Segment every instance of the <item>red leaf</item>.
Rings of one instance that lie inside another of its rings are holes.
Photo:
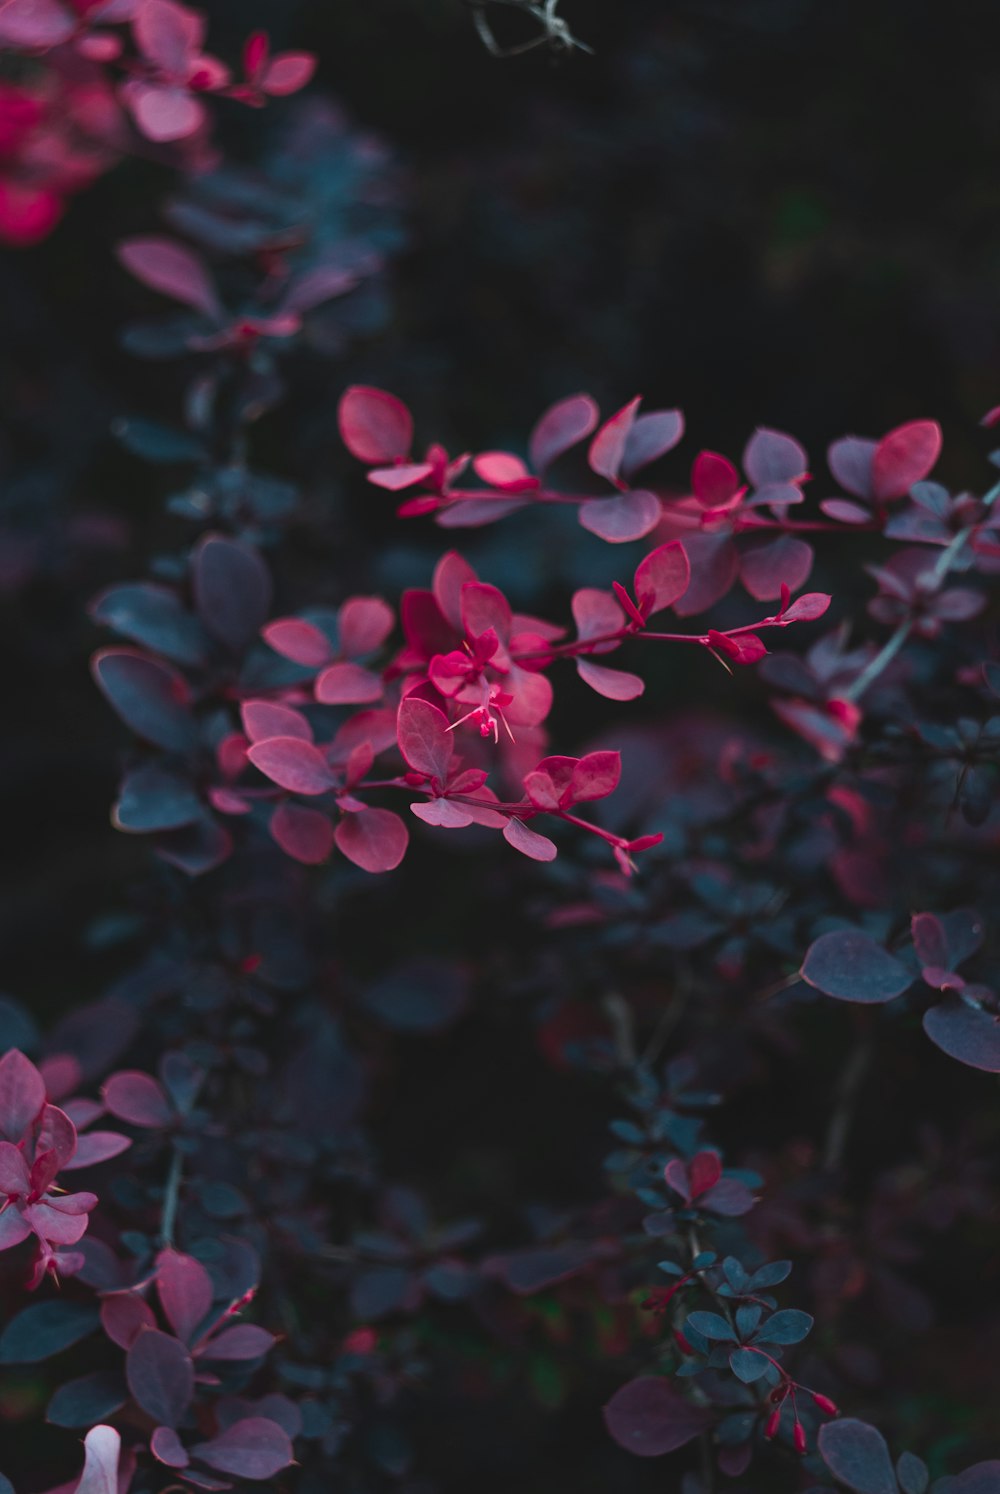
[[[117,254],[124,266],[142,283],[172,299],[200,311],[214,320],[222,319],[222,308],[207,269],[200,257],[174,241],[158,237],[135,237],[118,244]]]
[[[341,436],[349,451],[360,460],[371,465],[392,462],[404,458],[410,450],[413,431],[412,415],[402,401],[385,391],[365,386],[351,386],[342,396],[338,409],[338,423]]]
[[[872,462],[872,483],[874,495],[881,502],[905,496],[916,483],[924,479],[933,468],[941,451],[942,437],[940,426],[936,422],[927,420],[908,423],[893,430],[878,443]]]
[[[408,845],[408,833],[402,820],[393,812],[378,808],[371,808],[358,813],[346,815],[337,826],[335,836],[337,847],[352,862],[367,872],[378,873],[395,869],[403,859]]]
[[[299,737],[284,736],[271,738],[252,744],[248,751],[248,758],[264,775],[288,791],[308,795],[319,795],[330,789],[335,781],[325,758],[318,748]]]

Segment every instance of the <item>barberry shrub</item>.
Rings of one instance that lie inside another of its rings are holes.
[[[935,1324],[927,1272],[963,1225],[990,1230],[996,1169],[962,1107],[933,1111],[937,1090],[983,1106],[1000,1063],[996,924],[1000,662],[991,625],[993,579],[1000,569],[1000,484],[951,493],[934,420],[834,440],[819,463],[789,433],[758,428],[738,454],[686,449],[683,413],[630,400],[609,414],[581,392],[553,403],[513,449],[447,450],[394,391],[338,377],[321,419],[339,435],[344,514],[376,511],[375,532],[421,536],[338,551],[296,471],[257,468],[258,432],[281,420],[291,385],[374,323],[398,226],[394,176],[384,154],[320,100],[306,99],[253,168],[206,155],[212,98],[258,107],[308,84],[313,59],[248,38],[241,82],[205,48],[205,18],[172,0],[10,0],[0,11],[0,46],[26,62],[0,203],[0,231],[23,245],[53,228],[63,202],[143,135],[183,179],[157,227],[108,243],[145,314],[122,332],[130,356],[177,360],[187,381],[174,424],[123,410],[115,434],[166,490],[172,537],[137,579],[115,579],[92,598],[93,680],[120,724],[122,771],[111,823],[147,845],[138,945],[109,990],[43,1031],[15,1000],[0,1009],[0,1257],[7,1311],[0,1337],[1,1370],[56,1431],[16,1487],[92,1494],[169,1489],[439,1487],[420,1409],[434,1393],[488,1405],[498,1443],[505,1399],[523,1381],[552,1413],[578,1392],[587,1421],[605,1424],[608,1479],[634,1488],[632,1458],[669,1458],[663,1478],[688,1494],[727,1489],[983,1494],[1000,1489],[1000,1460],[971,1463],[954,1426],[928,1444],[893,1404],[892,1377]],[[556,1179],[552,1202],[444,1181],[441,1156],[408,1172],[406,1146],[385,1144],[384,1112],[439,1103],[425,1055],[470,1028],[526,1054],[520,1076],[553,1086],[535,1143]],[[582,1084],[610,1139],[558,1154],[560,1098]],[[83,78],[95,128],[85,170],[70,151]],[[566,559],[553,584],[531,585],[532,557],[557,543]],[[35,89],[46,95],[48,175],[34,169]],[[338,193],[314,162],[340,161]]]

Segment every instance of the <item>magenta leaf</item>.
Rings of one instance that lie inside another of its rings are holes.
[[[194,1392],[194,1369],[190,1355],[177,1339],[155,1328],[147,1328],[140,1333],[128,1351],[126,1359],[126,1379],[131,1394],[140,1407],[162,1425],[175,1428],[186,1413]]]
[[[414,802],[410,806],[412,813],[424,822],[439,828],[452,829],[466,828],[474,822],[474,815],[463,805],[455,803],[445,798],[438,798],[425,801]]]
[[[810,621],[815,620],[824,615],[830,606],[831,600],[829,595],[822,593],[806,593],[794,600],[784,612],[783,617],[784,622]]]
[[[692,491],[698,502],[710,509],[727,505],[740,490],[739,474],[733,464],[721,454],[710,451],[703,451],[696,457],[692,467],[691,483]]]
[[[267,777],[287,791],[307,795],[320,795],[328,791],[334,783],[333,775],[323,754],[313,744],[298,737],[275,737],[252,744],[248,750],[249,760]]]
[[[262,81],[263,92],[275,97],[283,97],[298,91],[307,85],[314,74],[316,66],[316,59],[312,54],[287,52],[276,55],[268,65]]]
[[[672,541],[658,547],[640,561],[634,576],[635,593],[641,612],[647,617],[675,604],[685,593],[691,578],[691,570],[687,553],[680,541]]]
[[[941,427],[934,421],[913,421],[893,430],[878,443],[872,462],[872,487],[874,497],[880,501],[886,501],[905,496],[915,484],[927,477],[940,455],[942,440]]]
[[[445,714],[432,703],[413,697],[407,697],[401,702],[397,718],[397,733],[400,750],[409,767],[442,784],[446,781],[453,751],[453,741]]]
[[[218,640],[235,652],[241,652],[260,632],[268,616],[271,599],[271,581],[268,569],[258,552],[250,546],[220,535],[208,535],[199,542],[192,556],[193,590],[199,615],[207,630]]]
[[[312,731],[306,719],[297,711],[289,707],[266,701],[246,701],[241,708],[241,716],[246,734],[253,743],[275,737],[296,737],[304,741],[313,742]]]
[[[570,790],[573,803],[601,799],[612,793],[619,783],[621,772],[621,757],[618,751],[596,751],[582,757],[573,769],[570,782]]]
[[[125,724],[141,738],[167,750],[185,753],[196,747],[198,736],[195,722],[190,710],[190,694],[184,677],[168,666],[129,649],[107,649],[97,652],[92,662],[94,678],[103,695]]]
[[[847,1418],[825,1424],[820,1430],[818,1439],[819,1453],[834,1476],[856,1494],[897,1494],[897,1484],[885,1440],[874,1427],[853,1418]]]
[[[41,1075],[33,1063],[17,1049],[10,1049],[0,1060],[0,1132],[9,1142],[17,1144],[41,1111],[46,1099],[45,1085]]]
[[[76,19],[56,0],[9,0],[0,10],[0,45],[7,47],[46,50],[67,41],[74,33]]]
[[[542,472],[561,455],[592,432],[599,418],[598,407],[589,395],[579,394],[567,398],[550,407],[540,419],[531,434],[529,445],[530,460],[536,471]]]
[[[335,836],[336,845],[345,857],[363,870],[373,874],[393,870],[401,863],[406,851],[409,837],[405,824],[394,812],[379,808],[370,808],[358,813],[345,815],[336,827]]]
[[[158,1295],[165,1315],[176,1336],[185,1343],[190,1343],[196,1330],[211,1309],[213,1293],[212,1281],[205,1267],[193,1257],[169,1248],[159,1252],[156,1263],[156,1283]]]
[[[645,687],[644,681],[638,676],[630,672],[610,668],[594,663],[590,658],[578,658],[575,663],[581,679],[599,694],[606,698],[619,701],[633,700],[643,694]]]
[[[151,1128],[164,1128],[172,1123],[173,1113],[165,1091],[155,1078],[140,1071],[126,1071],[115,1073],[102,1088],[102,1098],[107,1109],[118,1118],[140,1127]]]
[[[662,511],[660,501],[654,494],[639,489],[606,499],[593,499],[581,504],[579,511],[579,522],[585,529],[610,543],[622,543],[641,538],[655,528],[661,517]]]
[[[263,628],[262,635],[271,648],[283,656],[306,667],[320,667],[330,659],[333,651],[329,640],[323,632],[313,624],[298,618],[285,618],[272,621]]]
[[[236,1422],[209,1441],[197,1444],[192,1448],[193,1455],[219,1472],[251,1480],[266,1480],[274,1477],[293,1462],[293,1448],[287,1433],[276,1422],[260,1417],[250,1417]]]
[[[604,1419],[610,1435],[622,1447],[639,1456],[654,1458],[682,1447],[711,1425],[711,1413],[687,1401],[664,1378],[649,1376],[635,1379],[622,1386],[604,1408]]]
[[[398,398],[382,390],[364,386],[352,386],[345,391],[338,406],[338,425],[342,439],[353,456],[370,465],[394,462],[407,456],[412,442],[413,424],[409,410]]]
[[[926,1034],[936,1046],[951,1057],[971,1067],[991,1073],[1000,1073],[1000,1017],[958,997],[930,1009],[924,1014],[923,1024]]]
[[[195,254],[172,240],[156,237],[136,237],[118,245],[118,257],[128,270],[144,284],[166,296],[202,312],[214,320],[221,319],[222,309],[204,262]]]
[[[819,937],[810,947],[801,971],[802,979],[825,994],[838,999],[866,1004],[880,1004],[893,999],[907,990],[914,980],[911,972],[869,936],[858,930],[844,929],[829,932]]]
[[[382,599],[374,596],[366,597],[359,596],[348,599],[339,610],[338,617],[339,638],[342,651],[349,659],[360,658],[381,647],[391,632],[395,621],[392,608]]]
[[[329,818],[320,811],[287,801],[276,807],[269,820],[269,831],[276,843],[293,859],[307,865],[319,864],[327,860],[334,847],[334,830]]]
[[[531,859],[542,862],[554,861],[557,855],[557,848],[553,842],[546,837],[532,830],[519,819],[512,817],[507,820],[503,833],[504,839],[513,847]]]

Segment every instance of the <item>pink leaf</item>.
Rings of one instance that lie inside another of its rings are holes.
[[[595,691],[606,698],[619,701],[625,701],[635,699],[643,694],[645,687],[643,680],[638,675],[596,664],[587,658],[579,658],[576,662],[579,676]]]
[[[10,1142],[17,1143],[40,1112],[46,1100],[44,1081],[35,1065],[19,1050],[11,1049],[0,1060],[0,1132]]]
[[[316,59],[312,54],[287,52],[276,55],[266,69],[261,85],[264,92],[272,96],[280,97],[289,95],[306,86],[314,74],[316,66]]]
[[[636,490],[612,498],[590,500],[582,504],[579,510],[579,522],[585,529],[610,543],[622,543],[641,538],[655,528],[662,515],[660,500],[652,493]]]
[[[348,704],[367,704],[379,701],[383,694],[383,684],[380,676],[358,664],[348,660],[331,664],[318,676],[315,686],[315,694],[318,702],[325,705]]]
[[[163,1310],[176,1336],[186,1343],[190,1343],[196,1330],[211,1309],[213,1295],[212,1281],[205,1267],[193,1257],[168,1248],[159,1253],[156,1263],[156,1287]]]
[[[515,491],[537,486],[537,481],[533,479],[523,461],[514,454],[503,451],[490,451],[478,454],[473,461],[473,470],[486,484],[503,489],[511,488]]]
[[[413,485],[424,480],[434,472],[433,464],[426,463],[403,463],[390,467],[372,469],[368,474],[368,481],[386,490],[397,491]],[[437,499],[430,498],[431,506],[436,506]]]
[[[170,298],[202,312],[213,319],[221,317],[221,306],[204,262],[194,253],[169,239],[157,237],[135,237],[119,244],[117,252],[120,260],[131,273],[144,284]]]
[[[0,1141],[0,1194],[21,1195],[28,1193],[30,1186],[29,1170],[23,1151],[10,1141]]]
[[[478,582],[467,582],[461,588],[461,610],[464,627],[468,638],[475,638],[492,628],[503,646],[510,638],[512,616],[509,604],[503,594],[496,587]]]
[[[677,602],[674,609],[679,617],[688,617],[707,610],[728,593],[738,573],[740,556],[736,546],[729,535],[724,532],[719,534],[693,533],[686,536],[683,542],[691,567],[691,581],[685,593]]]
[[[402,401],[385,391],[365,386],[351,386],[342,396],[338,409],[338,423],[341,436],[351,454],[370,465],[392,462],[404,458],[410,450],[413,431],[412,415]]]
[[[814,558],[812,547],[804,541],[789,535],[781,535],[773,540],[746,550],[741,557],[740,566],[743,583],[751,596],[758,600],[779,599],[783,586],[794,592],[802,586],[810,574]]]
[[[333,651],[329,640],[323,632],[313,624],[297,618],[285,618],[270,622],[262,631],[262,635],[271,648],[284,657],[307,667],[319,667],[331,658]]]
[[[397,718],[397,737],[400,750],[409,767],[443,784],[446,780],[453,751],[452,735],[449,731],[447,717],[436,705],[418,698],[408,697],[401,702]]]
[[[410,807],[414,815],[426,823],[437,827],[451,829],[469,827],[474,821],[474,816],[466,806],[452,802],[445,797],[412,803]]]
[[[205,21],[201,14],[171,0],[144,0],[139,6],[132,24],[136,45],[143,54],[166,72],[174,76],[186,76],[192,59],[200,50],[204,39]]]
[[[340,648],[349,659],[359,658],[380,648],[392,630],[395,618],[392,608],[380,597],[358,597],[349,598],[339,610],[338,619]]]
[[[297,737],[276,737],[252,744],[248,751],[249,760],[268,778],[290,792],[308,795],[319,795],[329,790],[335,781],[324,756],[314,745]]]
[[[905,496],[916,483],[924,479],[933,468],[941,451],[942,437],[940,426],[934,421],[925,420],[911,422],[893,430],[878,443],[872,462],[872,483],[874,495],[881,502]]]
[[[531,462],[536,471],[542,472],[561,455],[592,432],[599,418],[598,407],[589,395],[579,394],[567,398],[550,407],[537,423],[530,437],[529,452]]]
[[[635,593],[641,611],[646,618],[672,605],[684,595],[690,582],[691,570],[687,554],[680,541],[672,541],[655,549],[640,562],[636,569],[634,579]]]
[[[181,86],[152,84],[136,79],[125,81],[121,91],[125,102],[131,111],[142,134],[156,143],[164,143],[185,138],[196,132],[205,121],[205,110],[200,100],[193,97]]]
[[[269,821],[269,831],[276,843],[292,858],[306,865],[320,864],[328,858],[335,844],[333,827],[327,816],[320,812],[291,802],[285,802],[276,807]]]
[[[464,630],[462,614],[462,594],[464,585],[478,582],[477,574],[464,558],[454,551],[449,551],[441,557],[435,568],[433,578],[433,599],[446,620],[458,634]],[[433,652],[446,651],[450,644],[446,643],[444,649],[434,648]]]
[[[337,847],[349,860],[366,872],[377,873],[394,870],[403,859],[408,845],[408,833],[402,820],[393,812],[378,808],[370,808],[359,813],[346,815],[337,826],[335,836]]]
[[[542,862],[550,862],[557,857],[557,848],[552,841],[532,830],[519,819],[511,817],[507,821],[503,831],[503,838],[514,848],[531,859]]]
[[[241,708],[241,716],[246,734],[253,743],[276,737],[296,737],[307,742],[313,742],[312,730],[305,718],[297,711],[289,707],[266,701],[246,701]]]
[[[155,1078],[142,1072],[125,1070],[112,1075],[102,1089],[102,1098],[108,1111],[119,1119],[143,1128],[162,1128],[170,1125],[173,1119],[173,1112],[165,1091]]]
[[[235,1422],[210,1441],[197,1444],[191,1449],[194,1455],[217,1471],[237,1477],[257,1481],[271,1479],[293,1462],[293,1450],[288,1435],[276,1422],[260,1417],[252,1417]]]
[[[0,10],[0,45],[16,49],[47,49],[61,44],[71,37],[75,28],[74,17],[55,0],[9,0]]]
[[[625,614],[612,594],[593,588],[582,588],[573,595],[571,607],[580,640],[589,640],[620,632],[625,626]],[[617,641],[609,639],[602,647],[595,648],[594,652],[607,652],[618,646]]]
[[[609,419],[595,435],[588,453],[588,462],[594,472],[617,484],[630,433],[641,402],[641,397],[636,397]]]
[[[114,1132],[100,1130],[89,1132],[79,1137],[76,1151],[70,1161],[63,1164],[63,1171],[76,1170],[96,1165],[122,1153],[132,1145],[130,1138]]]

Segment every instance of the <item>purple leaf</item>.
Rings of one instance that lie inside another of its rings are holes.
[[[807,473],[807,460],[806,453],[796,440],[783,433],[764,428],[757,430],[748,443],[743,455],[743,468],[756,489],[796,482]]]
[[[566,398],[549,408],[539,420],[530,436],[529,453],[531,462],[537,472],[542,472],[563,453],[582,440],[594,430],[599,417],[598,407],[589,395],[580,394]]]
[[[382,390],[363,386],[354,386],[345,391],[338,408],[338,425],[342,439],[353,456],[370,465],[394,462],[408,455],[412,441],[413,423],[409,410],[398,398]]]
[[[609,419],[596,434],[590,446],[588,454],[589,465],[594,472],[617,484],[629,437],[642,397],[636,397]]]
[[[628,479],[636,471],[649,464],[676,446],[684,433],[684,420],[681,411],[674,409],[646,413],[636,416],[627,435],[624,455],[621,462],[621,471]]]
[[[334,829],[328,817],[321,812],[292,802],[284,802],[276,807],[269,821],[269,830],[272,837],[285,853],[303,864],[310,865],[319,864],[327,860],[334,847]]]
[[[397,718],[397,733],[400,751],[410,768],[444,784],[453,753],[453,741],[445,714],[432,703],[413,697],[407,697],[401,702]]]
[[[251,1417],[236,1422],[210,1441],[197,1444],[192,1450],[194,1455],[217,1471],[250,1480],[266,1480],[274,1477],[293,1462],[293,1447],[287,1434],[276,1422],[260,1417]]]
[[[274,1336],[258,1325],[243,1323],[224,1330],[211,1340],[201,1352],[204,1359],[211,1361],[238,1361],[256,1359],[267,1353],[276,1341]]]
[[[47,50],[69,40],[75,29],[75,17],[55,0],[10,0],[0,10],[0,45],[14,49],[32,49]]]
[[[789,535],[783,535],[773,540],[746,550],[741,556],[740,567],[743,583],[751,596],[758,600],[772,600],[780,597],[784,585],[793,593],[804,584],[811,571],[814,557],[812,547],[804,541]]]
[[[660,500],[652,493],[636,490],[611,498],[590,500],[580,505],[579,522],[585,529],[610,543],[622,543],[641,538],[655,528],[662,514]]]
[[[1000,1460],[992,1460],[976,1464],[957,1475],[936,1480],[931,1494],[996,1494],[1000,1487]]]
[[[174,1428],[183,1417],[192,1399],[194,1388],[194,1370],[190,1355],[178,1340],[155,1328],[147,1328],[140,1333],[129,1350],[126,1359],[126,1377],[130,1392],[138,1405],[162,1425]]]
[[[246,734],[253,743],[276,737],[295,737],[307,742],[313,742],[312,731],[306,719],[297,711],[289,707],[266,701],[246,701],[241,708],[241,716]]]
[[[828,464],[831,472],[839,484],[856,498],[869,499],[874,497],[872,469],[878,443],[873,440],[849,436],[834,442],[828,449]]]
[[[351,661],[341,661],[328,666],[317,678],[315,688],[316,699],[319,703],[328,705],[373,703],[379,701],[383,694],[383,684],[379,676],[361,665]]]
[[[659,1456],[682,1447],[711,1425],[711,1414],[682,1398],[665,1379],[657,1377],[640,1377],[629,1382],[619,1389],[604,1408],[604,1417],[609,1433],[620,1446],[637,1455],[647,1457]]]
[[[193,1257],[168,1248],[159,1253],[156,1263],[156,1286],[163,1311],[176,1336],[185,1343],[190,1343],[196,1330],[211,1309],[213,1294],[212,1280],[204,1266]]]
[[[150,1450],[158,1461],[169,1467],[180,1469],[185,1468],[189,1465],[190,1459],[177,1434],[171,1427],[159,1426],[155,1430],[150,1441]]]
[[[947,1055],[971,1067],[991,1073],[1000,1073],[1000,1017],[958,998],[929,1009],[923,1017],[924,1030],[933,1043]]]
[[[117,251],[119,259],[135,277],[151,288],[216,320],[221,319],[222,309],[204,262],[189,250],[171,240],[158,237],[138,237],[121,242]]]
[[[23,1053],[13,1048],[0,1059],[0,1133],[11,1143],[18,1143],[27,1129],[39,1114],[46,1100],[45,1084],[37,1068]]]
[[[884,1003],[902,994],[912,983],[913,977],[910,971],[869,936],[859,931],[847,929],[826,933],[814,942],[808,952],[800,974],[804,980],[827,995],[843,1000],[869,1004]]]
[[[818,1440],[820,1454],[830,1471],[855,1494],[897,1494],[897,1484],[884,1438],[874,1427],[855,1419],[848,1418],[825,1424],[820,1430]]]
[[[131,1139],[118,1133],[100,1130],[89,1132],[79,1137],[76,1151],[73,1157],[62,1166],[63,1171],[75,1170],[95,1165],[119,1155],[132,1145]]]
[[[334,777],[322,752],[311,743],[296,737],[274,737],[252,744],[248,750],[248,758],[265,776],[287,791],[311,796],[320,795],[328,791],[334,784]]]
[[[684,594],[675,605],[677,616],[688,617],[707,610],[728,593],[738,575],[740,558],[738,550],[728,533],[693,533],[686,535],[683,543],[691,566],[691,581]]]

